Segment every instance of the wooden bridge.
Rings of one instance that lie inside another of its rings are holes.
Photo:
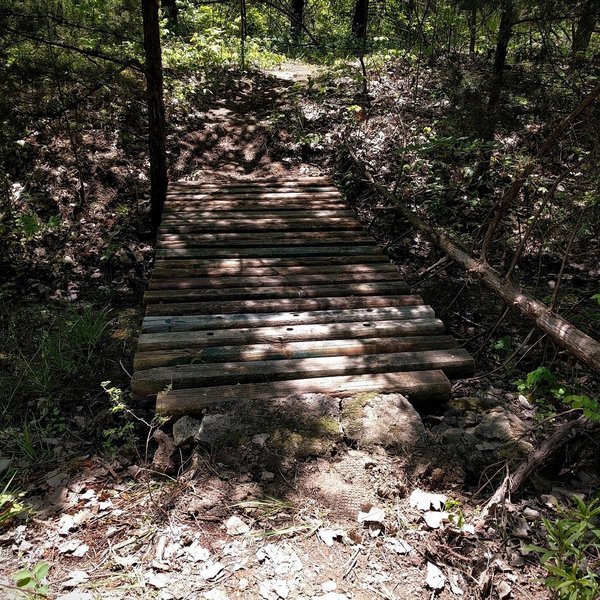
[[[207,405],[241,399],[267,399],[297,393],[319,392],[343,396],[365,391],[400,392],[414,402],[438,402],[447,400],[451,391],[448,378],[472,375],[473,359],[444,333],[444,325],[418,295],[413,295],[394,267],[363,228],[331,182],[325,178],[267,179],[219,184],[184,182],[171,184],[157,241],[156,261],[145,299],[146,313],[134,363],[133,392],[140,395],[157,395],[157,412],[174,415],[201,411]]]

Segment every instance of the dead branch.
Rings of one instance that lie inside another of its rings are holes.
[[[453,240],[443,231],[425,222],[411,210],[397,204],[394,209],[411,225],[426,235],[452,259],[466,269],[469,274],[478,278],[490,289],[503,299],[508,305],[518,309],[521,314],[532,321],[538,328],[546,333],[561,347],[565,349],[594,371],[600,374],[600,343],[587,335],[547,306],[523,292],[521,288],[511,281],[503,281],[497,271],[484,260],[478,260],[469,255],[461,245]],[[373,177],[353,152],[349,150],[351,157],[374,189],[391,203],[396,201],[386,188],[376,182]]]
[[[477,526],[483,525],[488,517],[499,507],[503,504],[527,482],[533,473],[547,464],[551,457],[577,435],[583,432],[589,432],[598,427],[596,423],[583,416],[566,422],[556,427],[552,434],[543,441],[538,448],[527,457],[512,474],[508,473],[500,485],[484,507],[478,519]]]

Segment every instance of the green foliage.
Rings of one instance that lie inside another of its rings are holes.
[[[45,597],[49,594],[49,585],[44,582],[50,569],[50,564],[44,561],[40,561],[31,569],[22,569],[12,574],[10,578],[14,581],[18,591],[22,593],[24,597],[30,598]]]
[[[600,576],[598,572],[598,563],[600,555],[600,531],[597,520],[600,516],[600,499],[597,498],[587,502],[574,495],[575,506],[568,508],[558,507],[559,516],[556,520],[542,519],[543,525],[546,531],[546,543],[544,547],[529,545],[524,547],[524,551],[538,553],[541,563],[548,572],[545,583],[548,588],[554,591],[560,600],[594,600],[600,596]]]
[[[127,418],[130,412],[125,399],[125,394],[122,389],[111,385],[111,381],[105,381],[100,384],[108,396],[110,403],[110,412],[118,417],[118,425],[103,430],[104,443],[104,447],[107,452],[112,455],[116,454],[121,450],[127,451],[132,450],[136,447],[138,440],[135,430],[135,424],[131,419]]]
[[[588,395],[577,393],[566,386],[560,385],[555,375],[545,367],[539,367],[527,375],[525,379],[520,379],[515,382],[520,393],[526,394],[544,408],[546,417],[556,416],[556,409],[559,404],[566,405],[569,409],[581,411],[586,418],[600,422],[600,404],[597,399],[589,397]]]
[[[28,509],[22,501],[24,493],[15,491],[10,489],[14,476],[13,476],[0,493],[0,527],[6,525],[14,519],[19,518],[27,514]]]
[[[80,313],[74,309],[70,310],[65,319],[57,326],[44,332],[41,337],[36,355],[30,360],[25,362],[25,367],[29,383],[39,393],[51,395],[57,391],[61,383],[66,377],[75,375],[90,359],[94,351],[102,341],[110,322],[110,311],[108,307],[98,310],[86,306]]]

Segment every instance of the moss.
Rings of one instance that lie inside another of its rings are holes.
[[[450,407],[463,412],[470,411],[481,412],[483,408],[481,399],[474,397],[463,397],[459,398],[451,399],[448,403]]]

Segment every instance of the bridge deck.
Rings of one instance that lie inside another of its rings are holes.
[[[473,358],[444,333],[444,325],[420,296],[413,294],[372,238],[365,232],[331,181],[323,177],[290,180],[268,179],[222,184],[183,182],[170,185],[158,239],[154,270],[145,298],[146,312],[134,362],[133,392],[142,395],[157,395],[157,411],[168,415],[198,412],[209,404],[250,398],[265,399],[297,393],[317,392],[347,395],[364,391],[401,392],[414,401],[444,402],[451,392],[448,377],[469,376],[473,371]]]

